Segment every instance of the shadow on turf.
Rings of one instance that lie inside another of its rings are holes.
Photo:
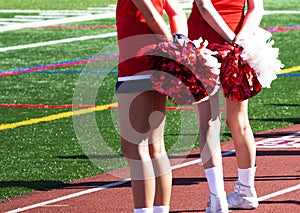
[[[258,150],[257,152],[257,156],[289,156],[293,155],[300,156],[300,150],[268,150],[264,151],[262,150]],[[69,160],[76,159],[106,159],[119,158],[123,156],[119,155],[92,155],[88,156],[84,155],[75,155],[71,156],[57,156],[57,158],[64,159],[71,159]],[[198,159],[200,156],[199,152],[194,154],[182,155],[174,155],[168,157],[171,159]],[[232,152],[232,154],[230,154],[223,156],[224,157],[222,158],[235,156],[235,152]],[[221,153],[228,153],[225,151]]]
[[[300,201],[296,200],[282,200],[280,201],[259,201],[260,204],[293,204],[300,205]]]
[[[120,155],[92,155],[88,156],[84,155],[75,155],[73,156],[57,156],[57,158],[64,159],[111,159],[123,157]],[[198,158],[201,156],[198,154],[190,154],[188,155],[173,155],[168,157],[171,159],[177,159],[194,158]]]
[[[269,176],[265,175],[267,176],[255,176],[255,181],[259,181],[257,182],[264,181],[287,181],[296,180],[300,180],[300,179],[299,175],[287,175]],[[224,181],[227,182],[235,182],[237,179],[237,177],[224,177]]]
[[[261,121],[270,122],[287,122],[296,124],[300,124],[300,118],[271,118],[270,119],[264,118],[261,119],[259,118],[252,119],[254,118],[249,118],[249,120]]]
[[[0,181],[0,188],[12,187],[25,188],[37,190],[42,191],[47,191],[55,189],[85,189],[94,188],[102,186],[109,184],[116,183],[116,181],[95,181],[91,182],[73,183],[64,183],[60,181]],[[111,187],[109,188],[113,188],[118,187],[116,188],[125,187],[129,187],[131,186],[129,181],[116,186]]]
[[[100,187],[106,186],[110,184],[114,184],[118,181],[86,181],[78,183],[64,183],[60,181],[51,181],[0,181],[0,188],[13,187],[33,189],[34,190],[47,191],[55,189],[87,189]],[[172,183],[173,186],[180,185],[196,185],[200,183],[207,182],[206,177],[193,177],[191,178],[173,178]],[[278,176],[256,176],[254,181],[280,181],[284,180],[287,181],[296,180],[300,180],[300,177],[297,175],[289,175],[285,176],[282,175]],[[130,181],[128,180],[114,186],[108,188],[116,188],[131,187]],[[224,180],[226,182],[235,182],[238,177],[225,177]]]
[[[272,104],[265,104],[265,105],[270,106],[274,106],[283,107],[281,106],[286,107],[299,107],[300,105],[300,104],[274,104],[270,103]]]

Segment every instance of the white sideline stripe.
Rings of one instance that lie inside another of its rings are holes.
[[[112,13],[99,14],[83,16],[71,17],[61,19],[49,20],[42,21],[38,22],[27,23],[21,24],[17,24],[9,26],[4,26],[0,27],[0,32],[3,32],[15,30],[27,28],[39,27],[46,26],[61,24],[76,22],[88,21],[100,19],[109,18],[114,18],[115,16],[115,12],[110,12]]]
[[[31,48],[44,46],[58,44],[66,43],[70,42],[87,40],[91,39],[104,38],[113,37],[117,35],[116,31],[111,33],[101,34],[89,36],[85,36],[79,37],[56,40],[45,42],[36,43],[32,44],[21,45],[8,47],[0,48],[0,52],[4,52],[12,50],[17,50]]]
[[[79,192],[68,195],[54,199],[47,201],[39,203],[29,206],[21,208],[20,208],[6,212],[7,213],[15,213],[19,212],[24,211],[42,206],[48,205],[49,204],[54,203],[65,200],[77,197],[83,195],[91,193],[98,191],[104,190],[104,189],[113,187],[119,185],[123,184],[130,181],[130,179],[126,179],[120,181],[108,184],[94,188],[93,188]]]
[[[84,195],[99,191],[110,188],[116,186],[126,183],[130,181],[130,178],[119,181],[94,188],[71,194],[65,196],[50,200],[27,206],[13,210],[8,211],[5,213],[16,213],[36,208],[61,201],[70,199]],[[198,163],[199,163],[202,161],[199,159],[177,165],[172,167],[172,170],[185,167],[188,166]],[[223,156],[229,155],[233,153],[235,151],[233,150],[231,151],[222,153]]]
[[[258,198],[258,201],[262,201],[278,196],[284,194],[300,189],[300,184],[296,185],[295,186],[284,189],[281,190],[264,196]]]
[[[84,13],[88,11],[89,10],[20,10],[17,9],[13,10],[0,10],[0,13],[41,13],[45,12],[49,13],[53,12],[57,13],[55,12],[66,13]]]
[[[28,22],[32,22],[41,21],[44,19],[38,18],[40,19],[36,18],[29,18],[31,17],[25,18],[19,18],[15,17],[17,18],[0,18],[0,21],[5,21],[9,22],[7,21],[15,22],[19,22],[23,24],[25,21],[25,23]]]
[[[300,14],[300,11],[283,10],[273,10],[271,11],[264,11],[264,15],[279,14]]]

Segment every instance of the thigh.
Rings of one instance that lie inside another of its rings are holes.
[[[122,140],[133,145],[147,145],[152,143],[159,138],[163,137],[163,133],[165,121],[166,109],[166,98],[156,92],[152,91],[145,91],[147,92],[133,93],[128,93],[118,94],[118,108],[120,127],[120,132]]]
[[[196,105],[197,115],[198,115],[199,123],[202,127],[202,125],[206,126],[211,122],[215,121],[216,120],[220,120],[220,110],[219,93],[217,93],[214,95],[209,97],[209,99],[205,101],[201,102]]]
[[[226,105],[226,109],[225,113],[226,117],[226,122],[228,126],[231,130],[236,127],[239,128],[244,127],[242,126],[248,125],[249,122],[248,117],[248,100],[247,100],[240,102],[235,102],[228,98],[226,98],[225,101]]]

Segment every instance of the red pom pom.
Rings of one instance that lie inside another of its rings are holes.
[[[182,46],[176,43],[162,42],[153,50],[148,52],[148,58],[152,69],[155,70],[152,75],[151,79],[154,89],[160,93],[167,96],[177,104],[182,105],[189,105],[202,99],[209,95],[214,89],[219,76],[212,73],[209,68],[204,65],[203,58],[196,53],[204,46],[202,46],[196,50],[193,45]]]
[[[217,57],[221,60],[220,76],[220,80],[225,97],[232,99],[234,101],[240,102],[248,99],[256,95],[261,91],[262,87],[258,80],[256,73],[240,56],[242,49],[243,48],[232,45],[227,44],[223,45],[217,44],[210,44],[209,47],[213,50],[218,51]]]

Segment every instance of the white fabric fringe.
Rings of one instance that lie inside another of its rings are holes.
[[[254,69],[258,77],[258,79],[262,87],[270,88],[272,81],[276,79],[276,73],[280,71],[284,66],[278,58],[279,50],[278,48],[273,48],[274,40],[271,39],[272,35],[271,33],[261,28],[258,28],[252,37],[251,35],[246,39],[235,42],[239,45],[243,47],[243,52],[242,50],[241,56],[249,65],[250,67]]]

